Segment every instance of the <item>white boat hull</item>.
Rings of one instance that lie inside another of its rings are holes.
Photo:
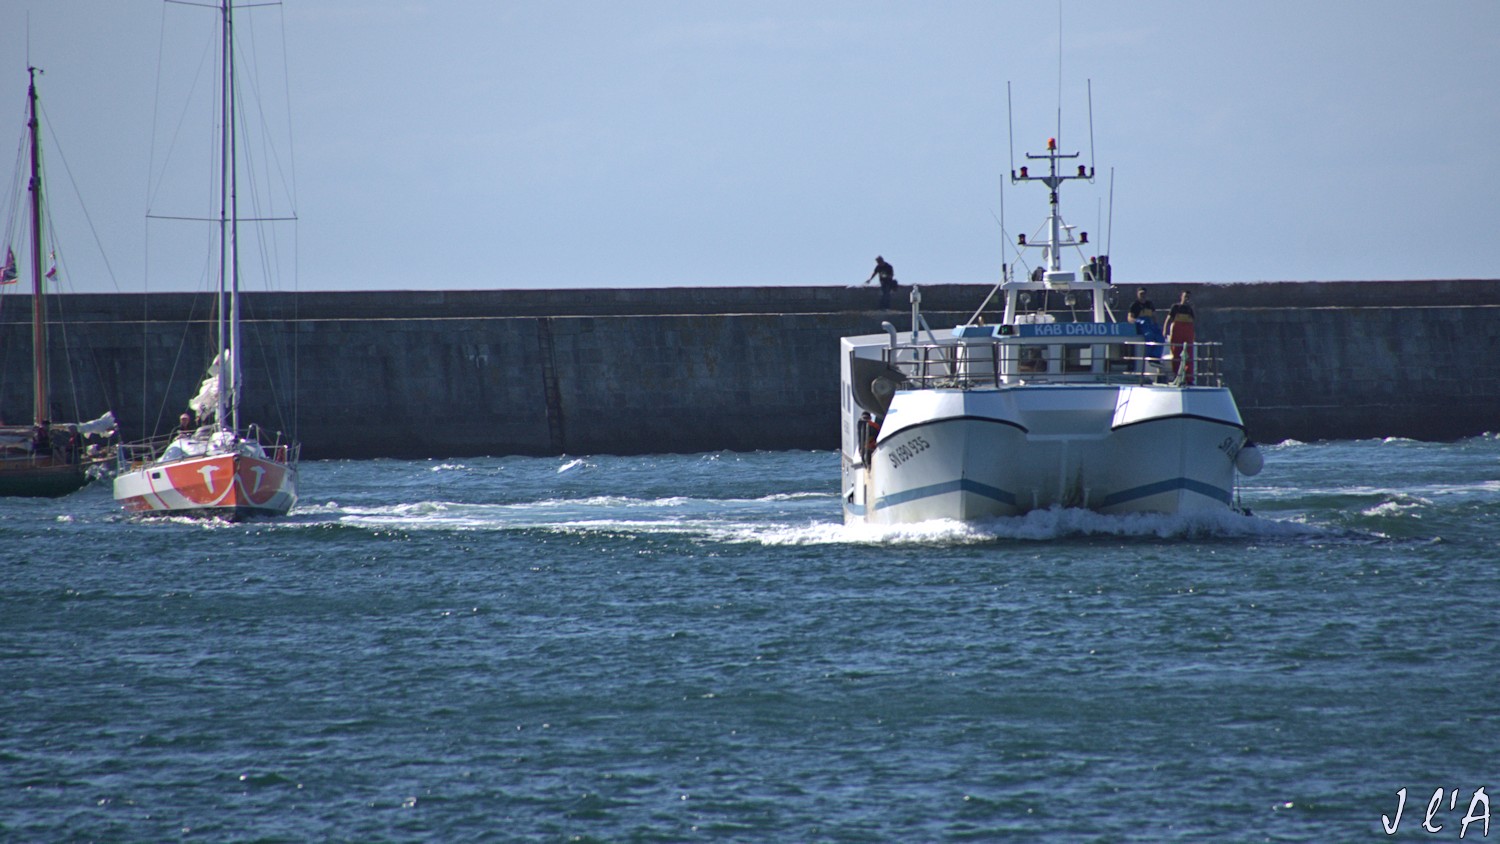
[[[1228,389],[1106,385],[1076,386],[1056,385],[974,390],[921,390],[896,394],[868,466],[845,458],[844,505],[846,523],[902,524],[938,519],[971,520],[1019,515],[1038,508],[1076,507],[1114,514],[1144,512],[1173,514],[1230,509],[1234,503],[1235,457],[1245,442],[1242,423]]]
[[[123,471],[114,479],[114,497],[129,513],[146,516],[173,515],[214,517],[233,520],[259,516],[285,515],[297,501],[297,468],[277,459],[237,453],[219,453],[148,464]]]

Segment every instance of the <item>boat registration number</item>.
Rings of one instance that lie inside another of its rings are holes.
[[[924,437],[916,436],[893,448],[887,455],[893,468],[898,468],[904,463],[923,451],[927,450],[930,446]]]

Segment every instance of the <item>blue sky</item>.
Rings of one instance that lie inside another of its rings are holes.
[[[290,151],[282,183],[299,219],[282,289],[341,290],[851,284],[868,276],[877,252],[896,265],[898,279],[912,283],[993,282],[1006,252],[998,224],[1003,176],[1011,167],[1008,83],[1017,160],[1055,134],[1062,104],[1061,146],[1090,156],[1089,91],[1097,182],[1067,185],[1064,216],[1109,246],[1118,282],[1496,278],[1500,189],[1494,184],[1500,135],[1500,4],[1493,0],[1266,0],[1256,3],[1062,1],[1061,52],[1057,3],[940,2],[470,2],[468,0],[292,0],[241,13],[242,34],[254,31],[278,143]],[[155,170],[181,113],[212,14],[155,0],[9,0],[0,12],[0,110],[19,139],[24,115],[26,58],[43,69],[44,113],[62,151],[47,153],[68,289],[82,292],[200,289],[203,278],[163,258],[198,251],[202,237],[146,221],[147,209],[171,214],[176,190],[195,193]],[[1046,199],[1037,186],[1002,186],[1006,230],[1036,230]]]

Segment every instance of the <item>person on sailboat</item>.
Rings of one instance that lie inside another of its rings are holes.
[[[892,292],[898,288],[898,284],[894,276],[894,270],[892,265],[884,260],[882,256],[877,254],[875,267],[871,274],[864,283],[868,284],[872,280],[878,277],[880,281],[881,295],[879,307],[883,310],[889,310]]]
[[[196,429],[196,425],[192,413],[185,411],[179,416],[179,427],[177,433],[178,438],[191,438]]]
[[[1193,346],[1195,339],[1194,312],[1189,302],[1190,294],[1185,290],[1180,293],[1180,300],[1170,308],[1164,327],[1167,340],[1171,344],[1174,380],[1179,380],[1186,385],[1192,385],[1194,381]]]

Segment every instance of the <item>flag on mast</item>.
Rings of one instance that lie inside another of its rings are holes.
[[[7,246],[7,254],[5,264],[0,270],[0,284],[11,284],[18,282],[18,274],[13,249]]]
[[[55,251],[49,253],[50,266],[44,276],[49,280],[55,281],[57,277],[57,266],[56,262]]]

